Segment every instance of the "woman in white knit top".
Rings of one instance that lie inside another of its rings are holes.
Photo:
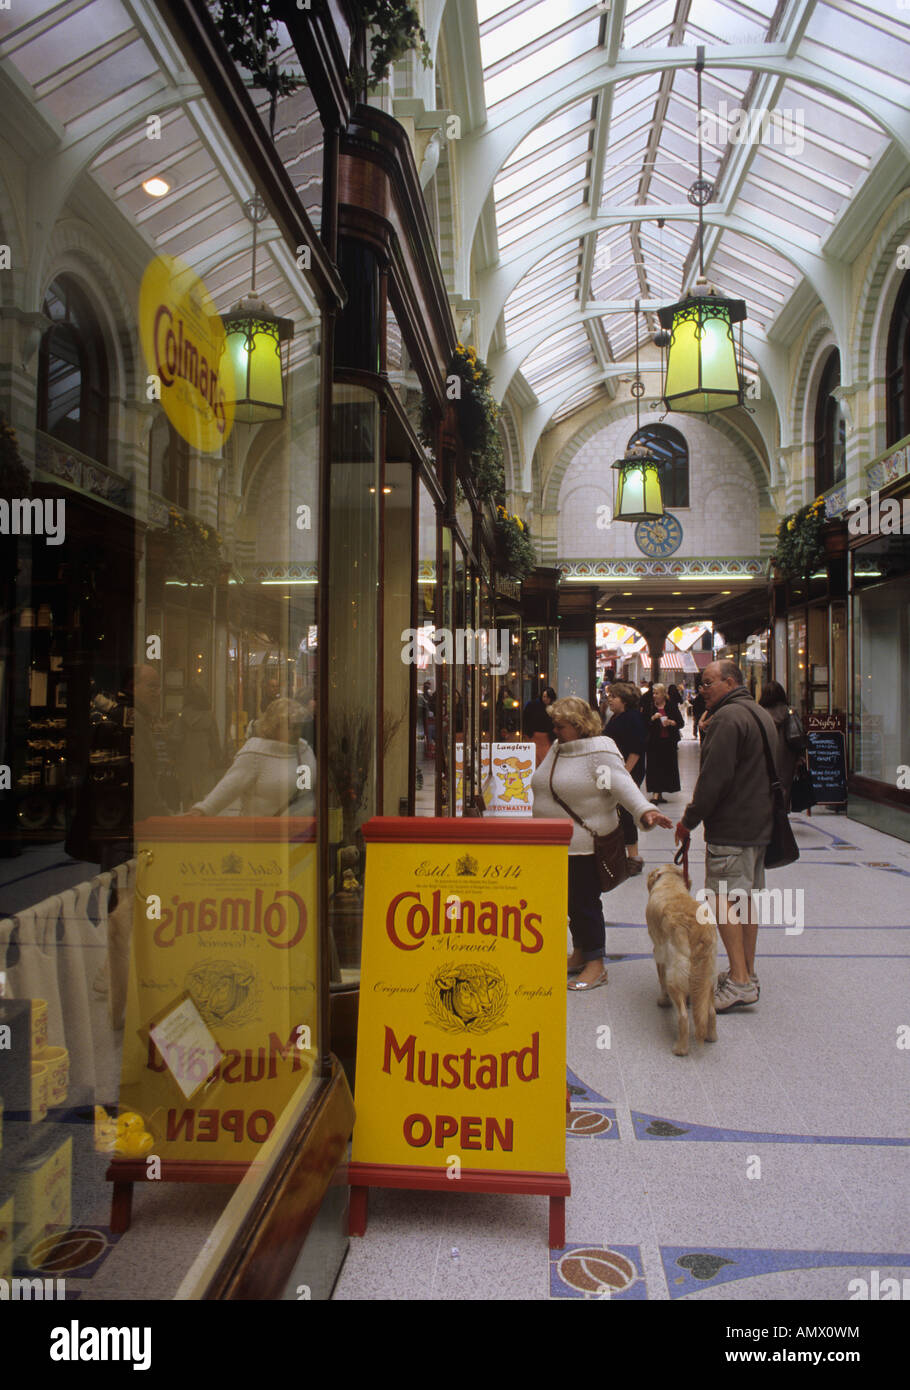
[[[298,736],[306,715],[304,709],[294,701],[282,697],[274,700],[258,722],[258,735],[249,739],[238,752],[230,768],[207,796],[193,806],[188,814],[209,816],[229,813],[229,808],[239,803],[239,815],[244,816],[272,816],[276,815],[311,816],[315,811],[315,759],[311,747]],[[308,769],[305,790],[298,790],[302,766]]]
[[[623,806],[646,830],[656,824],[672,829],[672,822],[650,805],[626,770],[623,759],[614,741],[602,734],[600,717],[585,701],[569,696],[548,707],[557,740],[532,778],[534,817],[572,819],[550,792],[550,777],[553,772],[553,788],[565,804],[590,827],[590,832],[574,821],[569,850],[568,913],[573,950],[567,961],[569,973],[581,973],[568,987],[579,992],[608,982],[604,965],[605,931],[600,888],[593,850],[593,833],[607,835],[618,826],[617,803]]]

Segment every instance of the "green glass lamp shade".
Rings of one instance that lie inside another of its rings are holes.
[[[283,418],[284,413],[284,379],[281,344],[293,337],[293,321],[276,317],[264,302],[251,294],[241,300],[224,318],[226,349],[234,374],[236,397],[234,412],[236,421],[252,424]]]
[[[666,375],[663,400],[667,410],[704,414],[742,404],[743,392],[731,326],[746,319],[746,303],[708,292],[706,284],[700,283],[685,300],[657,311],[661,326],[670,331]]]
[[[614,520],[633,522],[660,518],[664,513],[660,482],[660,462],[643,446],[633,445],[625,456],[612,465],[619,473]]]

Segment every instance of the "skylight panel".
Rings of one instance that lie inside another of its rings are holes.
[[[599,30],[599,21],[595,20],[581,25],[551,44],[543,46],[526,57],[516,52],[512,61],[499,72],[485,77],[485,92],[488,110],[517,92],[526,89],[539,79],[555,71],[583,53],[591,50],[597,45]]]
[[[547,46],[580,22],[579,17],[588,7],[584,0],[575,0],[571,3],[553,4],[552,0],[541,0],[530,7],[520,4],[514,6],[514,16],[502,15],[495,24],[482,23],[480,30],[481,51],[484,70],[488,71],[498,64],[518,55],[525,49],[550,35],[553,39]]]

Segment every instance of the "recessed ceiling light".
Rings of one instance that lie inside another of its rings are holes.
[[[725,591],[721,591],[722,595],[729,595],[733,592],[731,591],[727,590]]]
[[[159,176],[155,176],[143,181],[142,188],[149,196],[157,198],[162,197],[170,191],[170,184]]]
[[[672,596],[681,596],[682,592],[683,591],[672,591]]]

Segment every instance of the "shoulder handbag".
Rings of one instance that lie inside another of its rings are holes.
[[[791,788],[791,798],[790,809],[794,812],[803,812],[809,810],[817,803],[817,799],[809,770],[804,763],[799,763],[795,770]]]
[[[778,777],[763,723],[758,713],[747,704],[746,707],[758,725],[764,747],[765,759],[771,787],[773,806],[772,837],[765,854],[765,867],[769,869],[786,866],[798,860],[799,850],[788,818],[783,789]]]
[[[549,780],[549,789],[555,801],[568,813],[571,818],[591,835],[593,840],[593,850],[600,888],[604,892],[610,891],[629,878],[624,837],[621,824],[607,835],[598,835],[559,797],[553,786],[553,777],[559,754],[558,747],[554,754]]]
[[[783,724],[783,738],[790,751],[799,756],[806,752],[808,745],[808,738],[801,720],[795,709],[789,708],[787,717]]]

